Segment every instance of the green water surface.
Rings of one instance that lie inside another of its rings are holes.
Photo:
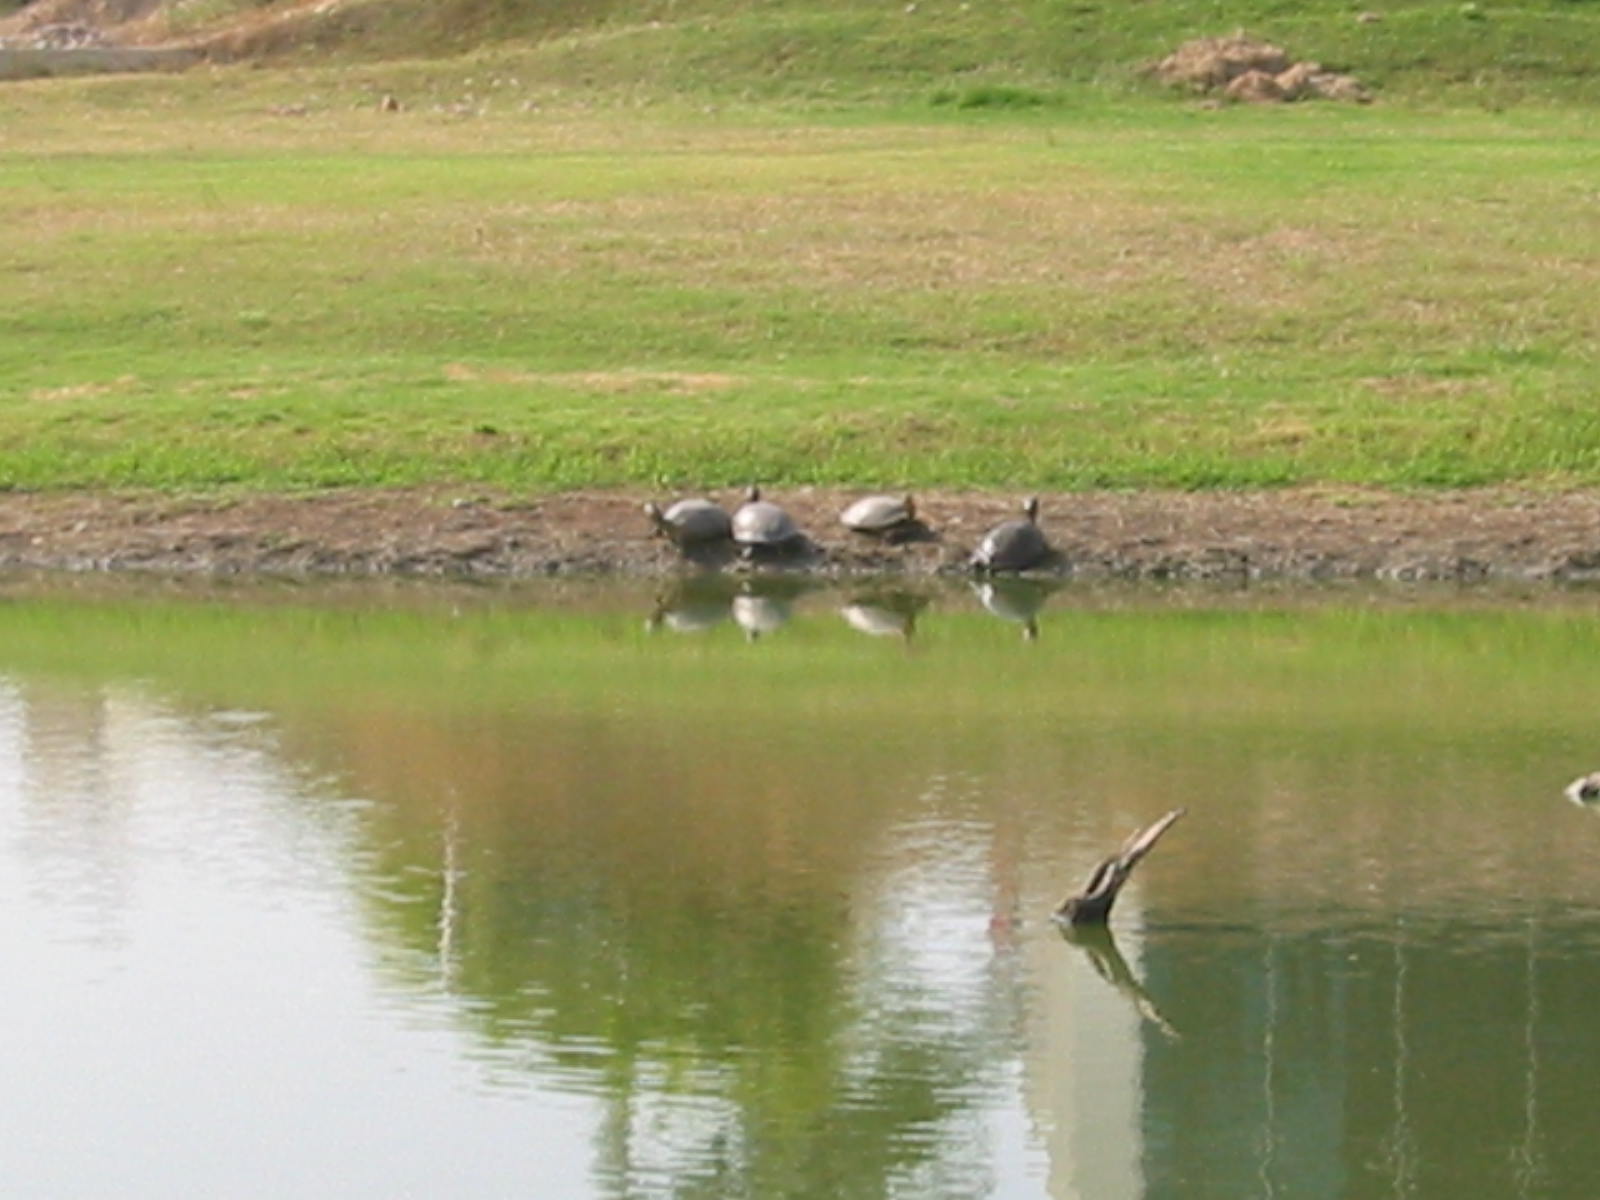
[[[15,579],[0,587],[0,941],[13,985],[0,991],[0,1110],[7,1187],[24,1196],[833,1197],[1593,1197],[1600,1174],[1588,1111],[1600,1055],[1600,817],[1561,796],[1571,777],[1600,766],[1593,679],[1600,656],[1600,595],[1584,592],[1015,590],[774,582],[548,586],[116,584]],[[1138,871],[1105,936],[1067,940],[1047,916],[1130,830],[1179,805],[1188,813]]]

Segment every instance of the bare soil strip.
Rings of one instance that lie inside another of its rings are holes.
[[[457,576],[515,578],[591,573],[666,574],[682,567],[682,556],[650,533],[640,496],[620,493],[569,493],[526,499],[439,489],[234,498],[16,493],[0,495],[0,566],[8,568],[238,574]],[[1045,573],[1096,579],[1229,579],[1584,580],[1600,577],[1600,492],[1543,494],[1498,489],[1404,495],[1349,488],[1248,493],[1098,493],[1045,496],[1041,523],[1057,555]],[[791,511],[811,541],[806,551],[780,565],[825,575],[889,572],[924,575],[960,571],[986,527],[1014,515],[1020,497],[957,493],[918,495],[918,510],[935,536],[922,542],[889,546],[843,530],[837,514],[858,492],[798,488],[769,495]],[[714,496],[732,506],[736,494]]]

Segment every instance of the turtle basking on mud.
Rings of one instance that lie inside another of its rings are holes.
[[[1023,505],[1024,518],[1006,521],[988,531],[971,557],[970,564],[979,573],[1022,571],[1039,564],[1049,556],[1050,549],[1037,521],[1040,506],[1038,496],[1032,496]]]
[[[644,504],[644,511],[653,523],[655,533],[681,547],[718,541],[730,538],[732,528],[730,516],[722,507],[708,500],[694,498],[677,501],[664,511],[653,501]]]
[[[881,495],[870,495],[857,500],[845,509],[840,516],[841,523],[851,531],[888,540],[893,540],[912,531],[918,525],[914,498],[908,494],[903,496]]]
[[[746,502],[734,513],[731,524],[731,536],[747,555],[762,551],[778,551],[792,549],[804,541],[803,536],[788,513],[778,505],[761,499],[760,487],[752,486],[748,489]]]

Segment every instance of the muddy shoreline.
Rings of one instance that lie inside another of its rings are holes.
[[[567,493],[527,499],[454,489],[342,491],[292,496],[187,496],[0,493],[0,568],[172,574],[528,578],[593,574],[660,576],[683,570],[683,557],[650,533],[639,493]],[[1600,579],[1600,492],[1541,493],[1496,489],[1402,495],[1348,487],[1257,492],[1045,494],[1041,524],[1058,554],[1042,573],[1067,578],[1142,580],[1500,580],[1570,582]],[[776,566],[826,577],[888,572],[922,576],[958,573],[987,527],[1014,514],[1018,497],[956,492],[919,494],[918,507],[936,539],[891,547],[844,531],[836,514],[860,492],[835,489],[772,489],[769,497],[788,507],[811,540],[810,552]],[[731,490],[712,497],[734,505]]]

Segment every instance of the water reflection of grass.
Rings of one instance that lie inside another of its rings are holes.
[[[1595,763],[1587,699],[1600,630],[1585,599],[1566,607],[1480,608],[1372,605],[1358,598],[1264,609],[1198,601],[1194,592],[1120,608],[1059,592],[1044,611],[1041,639],[1029,644],[958,591],[937,596],[912,643],[860,636],[839,617],[829,592],[803,597],[791,624],[752,646],[729,622],[693,637],[647,632],[648,594],[620,608],[540,607],[517,591],[450,606],[319,607],[291,588],[272,603],[148,600],[60,602],[20,597],[0,608],[0,672],[146,681],[184,704],[272,711],[295,752],[339,777],[354,774],[357,793],[407,797],[434,810],[446,791],[510,796],[568,818],[615,824],[619,845],[635,845],[630,828],[655,830],[642,854],[666,845],[693,852],[699,828],[738,829],[748,839],[728,886],[762,888],[870,838],[850,798],[898,780],[911,793],[929,773],[978,772],[1025,803],[1044,802],[1049,841],[1111,799],[1125,810],[1093,831],[1095,854],[1154,812],[1207,799],[1231,821],[1272,818],[1282,837],[1412,835],[1426,820],[1468,821],[1451,835],[1518,875],[1496,845],[1510,798],[1534,805]],[[1225,862],[1231,827],[1197,817],[1182,840]],[[780,869],[796,796],[828,798],[807,803],[808,849]],[[1455,888],[1424,861],[1414,877]]]
[[[645,632],[648,597],[590,611],[489,594],[475,603],[340,607],[279,591],[273,603],[148,597],[124,603],[19,596],[0,608],[0,674],[143,681],[181,707],[268,710],[283,758],[365,799],[351,882],[384,971],[404,988],[445,989],[480,1045],[557,1083],[602,1096],[614,1126],[598,1147],[602,1171],[627,1172],[637,1112],[662,1113],[656,1145],[755,1194],[884,1194],[884,1181],[937,1160],[1019,1050],[1004,922],[1045,910],[1094,853],[1177,793],[1194,814],[1138,887],[1148,924],[1288,929],[1446,915],[1452,923],[1501,920],[1505,905],[1593,899],[1583,844],[1550,845],[1544,817],[1513,794],[1556,750],[1586,747],[1588,670],[1598,637],[1588,605],[1564,609],[1395,608],[1344,602],[1264,609],[1200,603],[1080,604],[1070,588],[1052,597],[1036,644],[976,608],[965,590],[934,598],[913,646],[859,635],[838,617],[827,592],[800,596],[792,623],[752,646],[729,623],[692,638]],[[960,971],[907,972],[867,942],[904,919],[898,891],[921,864],[973,937]],[[1184,1036],[1240,1019],[1240,998],[1166,980]],[[1551,794],[1552,811],[1586,819]]]
[[[1061,592],[1040,614],[1044,632],[1038,644],[1023,644],[1015,624],[985,615],[964,591],[934,589],[913,640],[863,638],[837,612],[856,591],[799,593],[790,623],[751,646],[730,621],[693,637],[650,631],[648,592],[619,607],[613,597],[589,612],[570,600],[542,607],[537,592],[478,590],[448,608],[427,601],[425,588],[400,593],[400,602],[367,608],[317,603],[317,589],[282,588],[218,599],[86,599],[17,597],[0,609],[0,667],[154,679],[203,699],[324,707],[378,693],[388,705],[443,710],[503,709],[656,713],[669,720],[726,720],[726,733],[782,725],[796,707],[809,718],[852,720],[862,712],[887,725],[938,726],[965,716],[1000,715],[1021,726],[1064,719],[1227,722],[1234,713],[1267,723],[1310,715],[1360,726],[1403,711],[1412,724],[1514,723],[1519,711],[1547,719],[1549,694],[1575,694],[1600,639],[1586,603],[1497,609],[1428,602],[1386,606],[1328,591],[1319,602],[1260,607],[1180,592],[1108,607],[1094,590]]]

